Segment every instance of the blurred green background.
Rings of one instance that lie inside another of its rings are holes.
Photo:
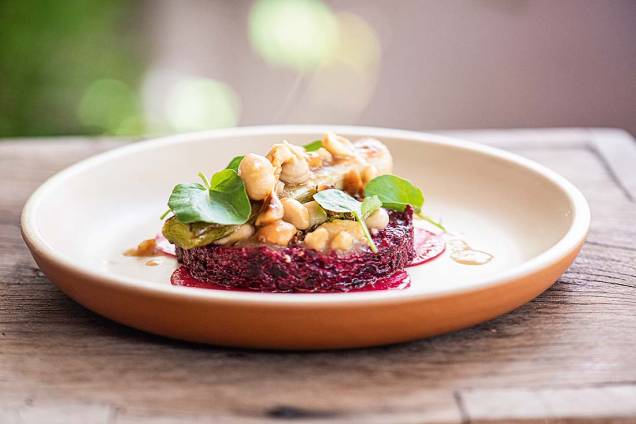
[[[133,22],[132,18],[138,10],[133,2],[118,0],[77,0],[51,1],[24,0],[0,2],[0,73],[2,80],[0,99],[0,137],[74,134],[127,133],[138,134],[144,131],[140,101],[137,90],[143,70],[143,56],[138,47],[136,33],[126,30]]]
[[[423,129],[564,126],[616,126],[636,131],[636,2],[629,0],[606,1],[452,1],[404,0],[396,3],[355,0],[239,0],[235,1],[103,0],[4,0],[0,2],[0,137],[16,137],[85,134],[146,135],[242,125],[278,123],[339,123]]]

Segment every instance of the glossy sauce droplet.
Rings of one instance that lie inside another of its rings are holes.
[[[157,260],[153,259],[146,262],[145,263],[146,266],[157,266],[161,264],[161,262]]]
[[[489,262],[493,259],[493,255],[483,251],[472,249],[465,241],[458,239],[452,239],[447,241],[447,245],[450,252],[450,256],[453,261],[465,265],[483,265]]]

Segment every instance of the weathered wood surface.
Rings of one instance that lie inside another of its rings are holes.
[[[589,239],[577,261],[552,288],[530,303],[502,317],[467,330],[412,343],[378,348],[335,352],[289,353],[236,350],[182,343],[146,334],[108,321],[72,302],[51,285],[34,264],[19,234],[19,212],[29,193],[54,172],[84,157],[117,146],[121,141],[87,139],[15,140],[0,142],[0,423],[43,422],[77,423],[181,422],[386,422],[391,423],[636,422],[636,143],[627,134],[614,130],[559,129],[463,132],[460,136],[505,148],[548,165],[575,183],[591,202],[593,221]]]

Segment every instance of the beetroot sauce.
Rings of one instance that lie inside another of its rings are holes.
[[[415,256],[409,267],[420,265],[437,257],[443,253],[445,249],[445,243],[442,234],[435,234],[429,231],[419,228],[414,228],[414,244]],[[359,292],[381,290],[404,289],[410,287],[411,283],[410,277],[406,271],[401,270],[388,277],[379,278],[372,283],[360,288],[354,288],[346,292]],[[193,277],[185,266],[181,265],[173,273],[170,280],[172,285],[190,287],[221,290],[242,291],[251,291],[253,290],[226,287],[215,283],[202,281]]]

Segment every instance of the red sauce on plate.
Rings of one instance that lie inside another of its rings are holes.
[[[415,227],[414,230],[414,246],[415,256],[409,267],[420,265],[437,257],[444,252],[446,245],[442,234],[436,234],[424,229]]]
[[[413,266],[420,265],[437,257],[445,251],[445,243],[442,234],[435,234],[429,231],[419,228],[414,228],[414,242],[415,258],[409,266]],[[381,290],[385,290],[404,289],[409,287],[411,283],[410,277],[406,271],[401,270],[391,276],[378,279],[372,284],[367,285],[362,288],[350,290],[349,292],[359,292]],[[245,291],[251,291],[233,288],[229,288],[216,284],[199,280],[191,276],[189,271],[183,266],[179,266],[174,272],[171,277],[171,285],[180,286],[211,289],[222,290]],[[157,245],[165,254],[174,255],[174,249],[170,250],[170,245],[165,239],[161,240],[164,236],[156,236]]]
[[[175,245],[171,244],[161,233],[156,235],[154,241],[155,239],[155,247],[156,251],[166,256],[176,257],[175,249]]]

